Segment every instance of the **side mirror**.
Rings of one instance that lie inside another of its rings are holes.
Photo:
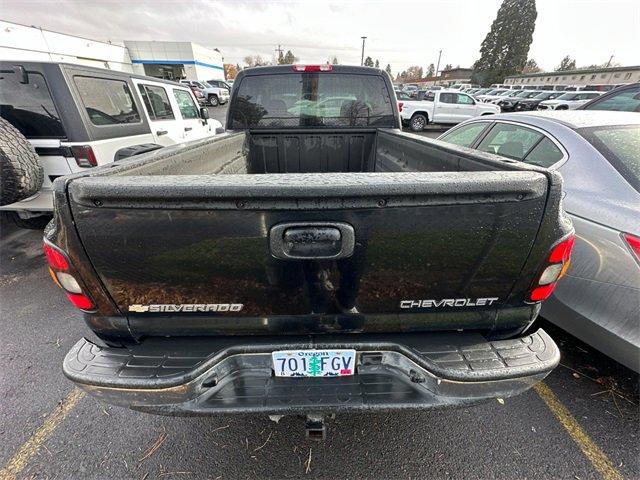
[[[222,127],[218,127],[215,129],[215,133],[216,135],[219,134],[225,133],[225,129]]]
[[[200,110],[200,117],[204,120],[206,120],[210,118],[208,109],[205,107],[201,107]]]

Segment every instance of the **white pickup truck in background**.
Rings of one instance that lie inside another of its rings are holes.
[[[413,131],[421,131],[430,123],[456,124],[476,116],[500,113],[500,107],[490,103],[479,102],[470,95],[454,90],[439,90],[427,92],[423,100],[400,101],[400,112],[402,123]]]

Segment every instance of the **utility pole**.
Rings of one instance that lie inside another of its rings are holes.
[[[278,54],[276,58],[276,62],[282,55],[283,49],[282,49],[280,44],[278,44],[278,46],[275,50]]]
[[[365,65],[364,64],[364,57],[365,41],[367,37],[366,36],[362,36],[362,45],[361,62],[361,66]]]
[[[435,73],[435,77],[439,76],[438,75],[439,67],[441,59],[442,50],[440,50],[439,53],[438,62],[437,60],[437,65]],[[437,81],[437,77],[435,80],[434,78],[434,85],[435,85]]]
[[[610,66],[611,62],[614,57],[614,55],[611,55],[609,60],[606,65],[605,68],[608,68]]]

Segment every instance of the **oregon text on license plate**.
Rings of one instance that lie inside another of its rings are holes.
[[[353,375],[355,366],[356,354],[355,350],[289,350],[272,352],[273,366],[276,376],[283,377],[320,377],[343,376]]]

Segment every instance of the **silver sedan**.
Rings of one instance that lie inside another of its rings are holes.
[[[558,285],[552,297],[542,304],[542,316],[635,371],[640,371],[640,113],[598,111],[562,111],[503,114],[466,121],[440,136],[439,140],[500,155],[517,160],[559,170],[564,178],[564,208],[571,218],[576,229],[576,241],[570,266],[566,276]]]

